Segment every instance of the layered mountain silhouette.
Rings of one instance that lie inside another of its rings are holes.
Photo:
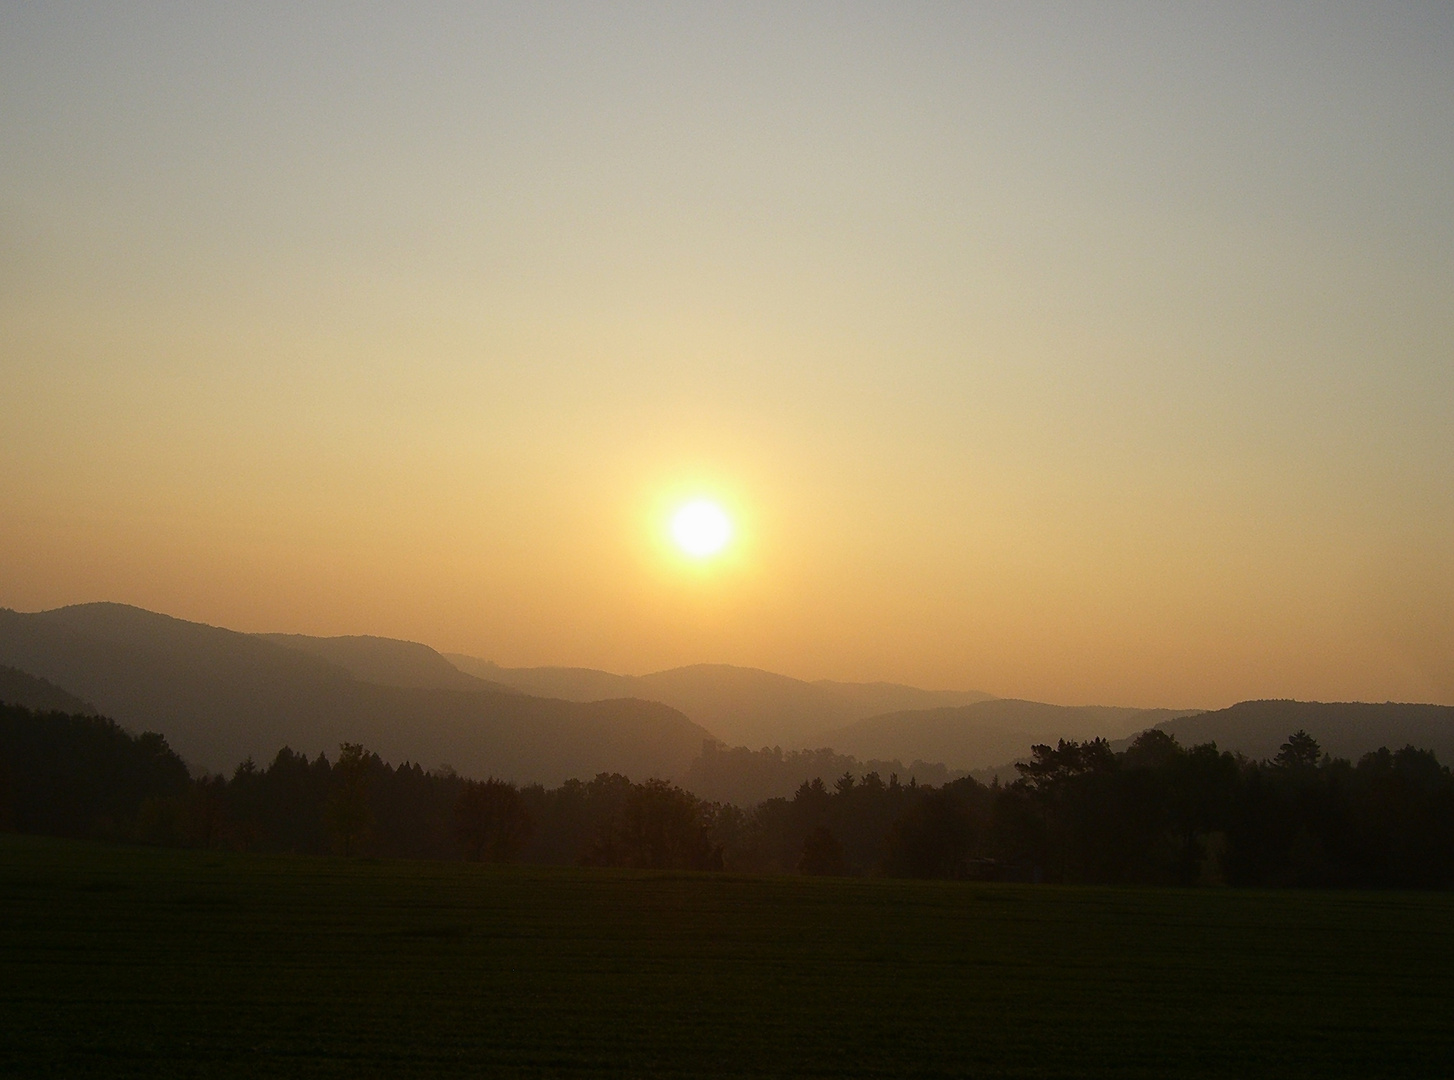
[[[1433,751],[1442,763],[1454,762],[1454,706],[1400,703],[1331,703],[1284,700],[1245,701],[1221,710],[1179,714],[1154,726],[1175,736],[1183,747],[1213,742],[1218,748],[1258,762],[1273,759],[1291,734],[1301,729],[1314,737],[1326,755],[1353,761],[1384,746],[1393,751],[1408,746]],[[984,782],[996,775],[1007,781],[1018,776],[1013,762],[1027,760],[1029,745],[994,766],[977,766],[971,774]],[[1113,751],[1127,748],[1137,733],[1110,741]],[[1032,741],[1053,744],[1059,736],[1046,736]]]
[[[36,712],[59,712],[69,714],[95,715],[96,711],[94,706],[47,681],[11,667],[0,665],[0,703],[21,706]]]
[[[932,691],[893,683],[809,682],[758,669],[717,664],[698,664],[640,676],[619,675],[593,669],[561,667],[507,668],[463,654],[446,654],[461,671],[529,693],[580,701],[611,697],[633,697],[660,701],[677,709],[730,745],[754,747],[815,748],[832,745],[828,734],[852,722],[893,711],[963,705],[989,699],[990,695],[975,691]]]
[[[1097,737],[1123,739],[1154,725],[1175,734],[1184,746],[1208,741],[1255,759],[1270,758],[1293,730],[1306,729],[1334,756],[1354,758],[1382,746],[1416,745],[1454,762],[1454,706],[1254,701],[1215,711],[1060,706],[879,683],[812,683],[750,668],[702,664],[636,677],[579,668],[508,669],[465,656],[445,657],[423,644],[381,638],[246,634],[104,602],[29,614],[0,609],[0,700],[46,710],[103,713],[135,731],[159,730],[192,765],[222,771],[247,758],[264,761],[285,744],[305,753],[334,752],[341,741],[362,742],[390,760],[452,765],[464,774],[552,784],[605,771],[686,780],[709,739],[734,746],[784,748],[766,768],[759,753],[738,770],[735,756],[717,753],[713,783],[732,791],[761,788],[769,772],[772,790],[795,781],[782,770],[813,757],[791,751],[828,749],[846,758],[931,770],[997,771],[1008,780],[1033,743]]]
[[[1326,703],[1285,700],[1245,701],[1227,708],[1173,719],[1156,725],[1174,735],[1183,746],[1214,742],[1222,749],[1238,752],[1254,760],[1272,759],[1292,731],[1303,730],[1314,737],[1326,754],[1355,761],[1364,754],[1385,746],[1394,751],[1408,745],[1434,751],[1441,762],[1454,765],[1454,706],[1399,703]]]
[[[609,770],[636,776],[681,777],[711,734],[666,705],[634,699],[585,703],[535,698],[502,688],[379,684],[358,679],[348,668],[311,652],[271,640],[115,604],[89,604],[30,614],[0,609],[0,662],[55,684],[131,729],[160,731],[190,764],[214,770],[230,769],[245,758],[266,761],[284,744],[308,754],[335,753],[341,741],[359,741],[396,763],[411,759],[432,767],[447,762],[465,774],[552,783]]]
[[[361,681],[400,687],[519,693],[513,687],[466,673],[430,647],[416,642],[371,636],[319,637],[295,634],[260,634],[255,637],[317,657],[344,669]],[[611,697],[627,697],[632,695],[605,694],[579,699],[557,694],[538,694],[568,700],[600,700]]]
[[[1214,741],[1219,748],[1259,760],[1273,758],[1291,733],[1302,728],[1314,736],[1328,754],[1353,760],[1384,745],[1394,750],[1407,745],[1433,750],[1444,761],[1454,762],[1454,706],[1390,703],[1324,703],[1284,700],[1243,702],[1222,710],[1139,709],[1097,706],[1062,706],[1012,699],[994,699],[960,707],[898,712],[866,719],[824,734],[823,745],[856,758],[935,762],[988,779],[994,773],[1006,781],[1017,776],[1012,762],[1026,759],[1032,744],[1105,737],[1120,750],[1139,732],[1154,727],[1169,731],[1184,747]]]
[[[1027,756],[1030,745],[1062,739],[1115,738],[1136,733],[1199,710],[1142,709],[1095,706],[1063,706],[1013,699],[992,699],[958,707],[896,712],[865,719],[824,734],[825,744],[839,752],[866,759],[892,758],[941,762],[952,769],[978,770]]]

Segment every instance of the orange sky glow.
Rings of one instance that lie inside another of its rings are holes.
[[[512,665],[572,664],[636,673],[701,661],[747,664],[806,678],[888,680],[1068,703],[1211,708],[1252,697],[1454,702],[1454,19],[1445,5],[1292,9],[1039,6],[526,5],[361,10],[343,5],[210,8],[10,6],[0,23],[0,604],[23,610],[110,599],[241,630],[394,635]],[[731,540],[714,558],[686,558],[671,534],[672,514],[692,498],[712,499],[731,520]]]

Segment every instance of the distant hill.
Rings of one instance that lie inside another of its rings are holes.
[[[468,674],[512,686],[526,693],[583,701],[628,696],[660,701],[677,709],[730,744],[752,747],[814,748],[826,745],[823,733],[892,709],[918,709],[983,701],[990,696],[976,691],[933,691],[889,683],[809,682],[753,668],[713,664],[692,665],[641,676],[627,676],[579,667],[506,668],[463,654],[446,654],[448,659]]]
[[[30,614],[0,609],[0,662],[64,687],[133,731],[157,730],[193,765],[228,771],[246,757],[267,761],[283,744],[311,755],[323,750],[333,756],[340,741],[361,741],[391,761],[413,760],[432,766],[447,762],[465,774],[551,783],[617,770],[635,777],[684,775],[710,733],[666,705],[633,699],[588,704],[532,698],[514,691],[381,685],[357,679],[346,667],[294,646],[116,604],[89,604]]]
[[[1215,741],[1220,749],[1241,753],[1254,760],[1272,759],[1290,734],[1300,729],[1314,736],[1327,754],[1356,761],[1359,757],[1384,745],[1393,750],[1409,745],[1434,751],[1442,763],[1454,765],[1454,706],[1392,703],[1325,703],[1284,700],[1245,701],[1225,709],[1176,718],[1155,725],[1175,735],[1183,746]]]
[[[893,712],[962,706],[995,699],[993,695],[979,691],[929,690],[895,683],[881,682],[861,683],[819,680],[812,683],[849,704],[854,712],[862,714],[858,719],[864,719]]]
[[[371,636],[317,637],[293,634],[258,634],[261,639],[320,658],[342,668],[361,681],[390,686],[426,689],[482,690],[498,692],[515,692],[512,687],[468,674],[430,647],[416,642]]]
[[[0,703],[21,706],[36,712],[49,712],[53,711],[71,714],[95,715],[97,711],[94,706],[45,680],[8,666],[0,666]]]
[[[1025,757],[1033,743],[1104,736],[1116,739],[1188,714],[1195,710],[1143,709],[1097,706],[1062,706],[1012,699],[994,699],[958,707],[897,712],[868,718],[823,735],[823,743],[840,753],[866,759],[893,759],[941,762],[952,769],[980,770]]]
[[[1272,759],[1291,733],[1303,729],[1314,736],[1327,754],[1356,762],[1362,755],[1385,746],[1394,751],[1408,745],[1433,751],[1442,763],[1454,764],[1454,707],[1423,704],[1328,703],[1268,700],[1242,702],[1222,710],[1193,712],[1154,725],[1174,735],[1183,747],[1214,742],[1220,750],[1240,754],[1255,761]],[[1005,781],[1018,777],[1014,762],[1028,760],[1030,744],[994,765],[975,769],[971,775],[985,783],[995,774]],[[1139,731],[1126,737],[1110,739],[1113,750],[1125,750]]]
[[[509,686],[527,694],[581,702],[633,696],[635,678],[587,668],[554,666],[523,668],[505,668],[490,661],[463,654],[445,653],[446,659],[461,671],[475,677]]]

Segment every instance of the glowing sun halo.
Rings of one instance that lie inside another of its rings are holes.
[[[725,512],[714,502],[704,499],[697,499],[686,504],[676,511],[671,520],[671,532],[674,540],[684,553],[696,558],[705,558],[720,552],[726,545],[732,536],[732,525]]]

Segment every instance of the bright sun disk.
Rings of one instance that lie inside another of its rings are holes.
[[[715,554],[723,549],[731,537],[732,525],[725,512],[714,502],[704,499],[697,499],[682,506],[672,518],[671,532],[678,546],[687,554],[700,559]]]

